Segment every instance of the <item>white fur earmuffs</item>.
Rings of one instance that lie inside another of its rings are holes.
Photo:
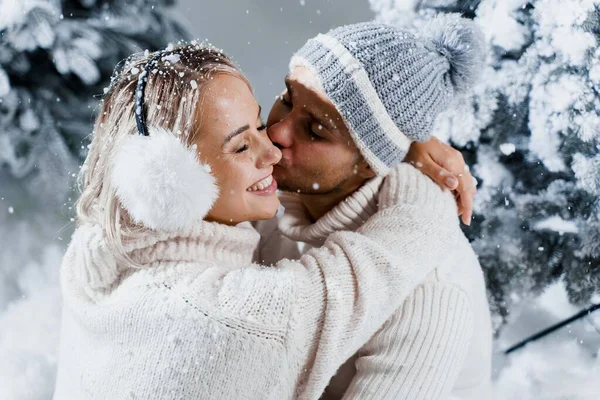
[[[112,159],[111,180],[116,190],[117,196],[134,221],[154,230],[176,231],[188,228],[202,220],[212,207],[219,194],[215,179],[211,174],[209,166],[201,164],[194,149],[188,148],[173,134],[166,129],[149,127],[149,136],[135,135],[128,135],[117,144],[117,149]]]

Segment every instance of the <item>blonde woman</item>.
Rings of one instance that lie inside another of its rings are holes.
[[[433,270],[453,243],[457,227],[455,200],[432,183],[408,188],[417,172],[409,166],[398,167],[386,179],[379,198],[379,211],[356,232],[334,232],[321,248],[313,249],[298,261],[281,261],[272,269],[251,263],[259,238],[257,232],[243,222],[273,218],[279,205],[271,172],[282,155],[269,139],[249,83],[222,52],[199,45],[187,45],[153,54],[134,57],[116,74],[97,117],[90,150],[81,171],[82,194],[77,206],[77,227],[60,269],[64,304],[61,343],[55,399],[263,399],[318,398],[337,368],[363,345],[395,311],[410,292]]]

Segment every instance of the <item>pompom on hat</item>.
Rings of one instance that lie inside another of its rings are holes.
[[[298,66],[306,67],[314,74],[326,96],[331,100],[344,119],[354,141],[365,159],[378,175],[383,175],[403,160],[412,142],[429,140],[436,117],[451,104],[456,96],[466,92],[479,80],[485,57],[485,44],[482,33],[473,21],[451,14],[441,14],[424,25],[418,33],[377,22],[360,23],[337,28],[309,40],[293,57],[290,63],[290,70]]]
[[[160,58],[166,55],[160,51],[147,64],[139,76],[135,94],[134,110],[138,132],[125,135],[117,145],[115,152],[112,156],[110,178],[119,200],[134,221],[151,229],[161,231],[176,231],[187,230],[202,220],[211,209],[219,194],[215,178],[211,175],[209,166],[201,164],[195,148],[186,146],[174,133],[166,129],[146,125],[144,110],[144,93],[149,71],[153,69]]]

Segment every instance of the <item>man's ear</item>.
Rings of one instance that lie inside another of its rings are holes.
[[[371,167],[362,156],[360,158],[355,165],[354,169],[355,167],[356,174],[365,179],[370,179],[376,176],[376,174]]]

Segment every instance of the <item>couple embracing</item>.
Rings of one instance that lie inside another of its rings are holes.
[[[77,227],[60,268],[64,305],[55,399],[474,399],[491,399],[491,328],[482,270],[459,225],[457,210],[468,223],[474,191],[472,180],[457,152],[430,137],[434,118],[476,81],[484,56],[480,34],[471,22],[452,16],[438,16],[416,33],[372,22],[346,26],[309,40],[292,58],[284,93],[277,99],[265,124],[248,81],[221,50],[194,43],[131,57],[114,77],[97,117],[90,149],[80,174],[82,193],[77,205]]]

